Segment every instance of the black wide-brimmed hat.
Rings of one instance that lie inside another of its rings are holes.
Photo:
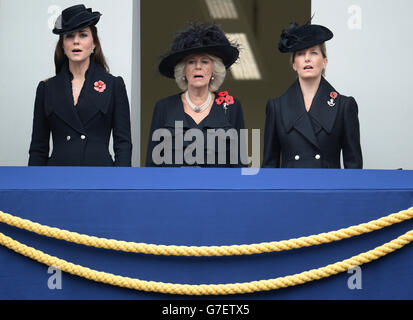
[[[88,8],[88,9],[83,5],[77,5],[70,7],[63,10],[61,15],[57,18],[53,32],[55,34],[60,35],[76,31],[89,26],[97,24],[101,16],[100,12],[92,12],[92,9]]]
[[[300,26],[296,23],[291,23],[288,29],[283,29],[281,36],[278,46],[279,50],[283,53],[294,52],[308,48],[327,41],[333,38],[333,33],[327,28],[323,26],[319,25],[315,25],[307,24]]]
[[[222,59],[224,65],[227,69],[239,58],[239,51],[235,44],[230,43],[222,29],[216,25],[211,23],[190,23],[187,28],[176,33],[170,51],[164,56],[159,65],[159,69],[160,73],[169,78],[174,78],[174,70],[176,65],[186,57],[192,54],[199,53],[204,53],[213,55]]]

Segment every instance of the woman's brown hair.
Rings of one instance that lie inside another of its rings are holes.
[[[95,46],[94,52],[91,56],[91,58],[95,63],[103,68],[109,73],[109,68],[106,62],[105,56],[104,56],[98,35],[96,26],[93,25],[88,27],[90,28]],[[63,47],[63,43],[64,35],[60,35],[59,40],[56,46],[54,58],[55,64],[56,76],[60,72],[63,66],[68,60],[68,59],[64,53]]]

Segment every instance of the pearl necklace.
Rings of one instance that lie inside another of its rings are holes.
[[[186,91],[185,96],[186,100],[190,106],[196,113],[200,113],[206,109],[209,105],[212,99],[212,94],[210,91],[207,99],[202,105],[198,106],[195,106],[197,105],[193,104],[189,97],[189,93],[190,92]]]

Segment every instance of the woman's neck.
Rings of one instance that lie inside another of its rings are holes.
[[[319,78],[305,79],[299,78],[299,81],[302,92],[304,97],[310,98],[313,99],[319,87],[321,81],[321,77],[317,77]]]
[[[305,79],[299,78],[299,81],[303,97],[306,110],[307,110],[308,113],[311,107],[312,103],[312,102],[316,94],[320,84],[321,80],[321,76],[317,78],[307,79]]]
[[[85,60],[80,62],[75,62],[69,61],[69,69],[72,74],[74,79],[83,79],[85,78],[85,74],[88,69],[90,65],[90,59]]]
[[[209,91],[208,85],[204,87],[188,87],[188,91],[191,98],[195,100],[204,100],[208,97]]]

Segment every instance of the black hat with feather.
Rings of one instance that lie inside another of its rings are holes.
[[[320,44],[333,38],[333,33],[327,28],[323,26],[319,25],[315,25],[307,24],[300,26],[296,23],[291,23],[288,29],[283,29],[281,36],[278,46],[280,52],[284,53],[291,52],[295,52]]]
[[[201,53],[210,54],[220,58],[227,69],[239,58],[239,50],[235,45],[230,43],[222,29],[216,25],[211,23],[190,23],[187,28],[176,33],[170,50],[163,58],[159,65],[159,69],[160,73],[169,78],[174,78],[174,72],[175,66],[187,56],[197,53]]]

